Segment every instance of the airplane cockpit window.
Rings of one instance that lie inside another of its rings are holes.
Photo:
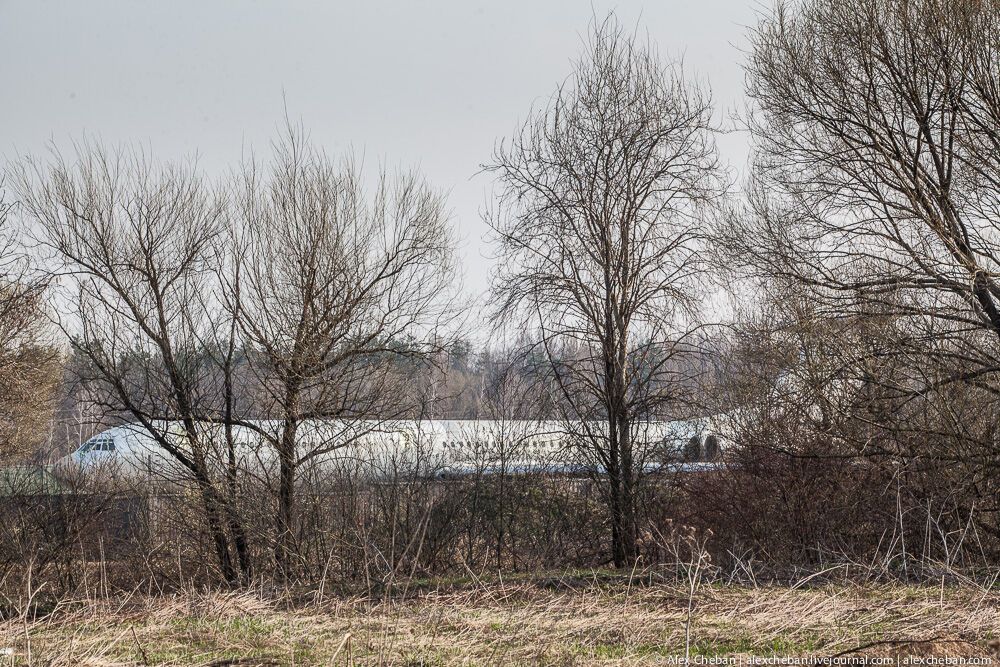
[[[115,445],[113,439],[109,437],[95,437],[85,442],[77,451],[80,454],[97,451],[108,452],[115,451]]]

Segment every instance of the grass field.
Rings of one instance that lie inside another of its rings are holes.
[[[742,656],[892,657],[898,655],[982,658],[994,657],[994,639],[1000,632],[1000,594],[971,585],[911,587],[898,585],[766,587],[704,586],[695,594],[688,625],[689,595],[683,587],[578,575],[511,582],[431,582],[377,601],[343,598],[293,603],[287,597],[276,601],[258,593],[190,593],[152,598],[136,595],[110,600],[63,601],[32,621],[25,613],[1,625],[3,664],[64,665],[629,665],[670,664],[673,656],[689,655],[707,665],[707,657]]]

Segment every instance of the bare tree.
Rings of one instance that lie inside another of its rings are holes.
[[[41,248],[51,251],[55,271],[67,281],[59,323],[77,351],[88,361],[90,377],[102,390],[104,409],[144,426],[176,462],[178,475],[195,483],[223,578],[234,583],[238,578],[226,523],[228,501],[213,476],[211,435],[204,429],[205,409],[215,403],[204,380],[210,373],[201,350],[216,316],[206,305],[210,302],[213,250],[224,238],[225,199],[205,185],[192,167],[158,163],[139,150],[110,150],[87,142],[78,146],[72,161],[55,152],[49,163],[28,158],[15,167],[16,188]],[[170,421],[181,423],[180,433],[171,432]]]
[[[1000,10],[998,3],[884,0],[813,0],[798,8],[783,4],[757,29],[749,68],[749,92],[757,107],[750,119],[757,147],[748,216],[736,216],[727,238],[734,239],[732,260],[778,284],[806,286],[823,314],[838,317],[891,312],[907,319],[909,340],[942,360],[958,361],[963,370],[939,382],[968,381],[990,376],[997,371],[996,337],[1000,335],[1000,289],[997,285],[1000,172],[997,155],[1000,120],[1000,70],[995,66]],[[974,359],[976,369],[963,362]]]
[[[499,242],[500,267],[494,280],[495,318],[541,332],[538,347],[550,369],[568,422],[585,425],[579,439],[595,463],[607,473],[614,564],[624,566],[636,558],[635,491],[645,449],[637,436],[642,423],[677,409],[686,393],[677,358],[694,347],[694,312],[698,302],[699,207],[716,199],[725,188],[714,145],[710,94],[685,79],[680,64],[661,61],[654,47],[628,34],[611,17],[594,25],[581,60],[544,109],[532,115],[517,136],[500,144],[488,170],[496,174],[502,188],[499,208],[488,220]]]
[[[51,339],[44,299],[48,286],[47,277],[31,270],[24,248],[8,219],[13,205],[5,202],[0,180],[0,461],[29,456],[42,441],[52,415],[55,392],[60,379],[61,359]]]
[[[301,130],[290,125],[285,136],[275,144],[273,162],[267,166],[247,164],[236,187],[234,279],[229,282],[229,304],[246,345],[259,357],[257,367],[267,413],[281,420],[280,432],[262,433],[278,452],[276,563],[286,577],[295,551],[295,486],[298,467],[344,446],[403,412],[401,380],[396,364],[401,357],[423,357],[447,342],[442,329],[455,314],[453,298],[457,277],[453,254],[454,241],[442,198],[413,173],[379,173],[370,191],[365,188],[363,170],[350,157],[336,162],[308,142]],[[320,419],[339,419],[339,427],[302,436],[305,422]]]
[[[796,419],[809,426],[807,439],[826,443],[828,456],[861,455],[924,471],[932,465],[939,482],[948,479],[978,495],[996,495],[996,446],[1000,320],[1000,226],[1000,168],[998,164],[1000,4],[993,2],[921,0],[810,0],[801,4],[782,3],[755,29],[748,67],[748,91],[753,103],[749,118],[755,149],[746,207],[731,216],[718,240],[731,267],[752,278],[770,303],[801,304],[767,323],[794,355],[777,375],[774,390],[798,402]]]

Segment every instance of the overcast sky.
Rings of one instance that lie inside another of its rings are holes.
[[[332,0],[201,0],[48,2],[41,0],[0,0],[0,154],[5,158],[44,151],[49,140],[62,147],[86,134],[111,142],[147,143],[158,156],[171,159],[198,153],[201,168],[216,178],[238,163],[245,148],[264,153],[283,115],[283,94],[291,117],[302,120],[314,140],[333,153],[351,148],[366,155],[366,162],[419,168],[432,184],[448,192],[453,218],[463,240],[467,287],[474,293],[485,290],[490,263],[480,213],[491,186],[489,176],[475,175],[498,139],[511,133],[534,105],[544,102],[569,71],[592,15],[614,10],[622,23],[648,33],[664,54],[683,57],[689,71],[713,87],[720,119],[742,105],[742,63],[747,31],[761,5],[753,0],[622,0],[618,2],[531,0],[342,1]],[[731,134],[720,142],[725,157],[738,166],[745,160],[745,138]]]

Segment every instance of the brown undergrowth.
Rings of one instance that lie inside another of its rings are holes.
[[[577,576],[503,582],[429,582],[381,599],[343,598],[303,601],[261,592],[197,592],[149,597],[136,594],[109,599],[62,600],[43,610],[37,600],[9,613],[0,628],[0,646],[8,649],[0,665],[494,665],[594,665],[669,664],[671,657],[689,654],[692,661],[721,656],[875,656],[916,655],[989,657],[1000,626],[1000,593],[974,586],[839,585],[770,587],[704,585],[693,597],[689,645],[685,643],[689,598],[684,586]]]

